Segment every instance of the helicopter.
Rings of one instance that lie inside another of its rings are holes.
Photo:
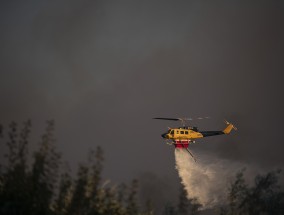
[[[195,139],[218,135],[228,134],[233,130],[231,129],[237,130],[237,128],[231,123],[225,120],[225,122],[227,125],[225,129],[221,131],[199,131],[197,127],[193,126],[189,126],[185,124],[187,123],[185,122],[193,120],[192,118],[161,118],[157,117],[159,118],[152,118],[154,119],[163,120],[180,121],[182,125],[182,127],[173,128],[169,128],[167,132],[162,134],[161,136],[165,139],[167,144],[176,146],[175,147],[175,148],[186,149],[190,155],[191,155],[195,162],[196,162],[196,160],[194,156],[190,150],[188,148],[189,144],[194,143],[195,143]],[[196,119],[208,119],[211,117],[199,117]]]

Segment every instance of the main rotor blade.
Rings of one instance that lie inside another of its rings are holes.
[[[155,119],[164,120],[168,120],[179,121],[181,119],[177,118],[152,118]]]
[[[154,119],[165,120],[180,121],[186,121],[199,120],[206,119],[210,119],[210,117],[200,117],[196,118],[152,118]]]

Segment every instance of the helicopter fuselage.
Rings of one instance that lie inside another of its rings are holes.
[[[238,130],[237,129],[233,124],[228,122],[225,119],[225,123],[227,124],[226,128],[222,131],[200,131],[196,128],[198,127],[185,126],[185,121],[189,121],[193,119],[191,118],[163,118],[160,117],[156,118],[152,118],[155,119],[162,120],[181,121],[183,125],[183,127],[175,128],[169,128],[169,130],[165,133],[161,135],[164,139],[171,140],[173,141],[171,142],[165,141],[170,145],[174,145],[176,149],[177,148],[184,149],[188,151],[189,153],[194,159],[196,161],[193,155],[189,150],[188,147],[190,143],[194,143],[196,139],[211,136],[226,134],[229,134],[232,129]],[[202,118],[197,118],[200,119],[204,119]],[[206,117],[204,118],[208,118],[210,117]]]
[[[198,127],[187,127],[171,128],[165,133],[161,135],[164,139],[170,139],[174,141],[174,144],[182,144],[186,143],[189,144],[190,142],[194,142],[195,139],[211,136],[226,134],[229,134],[234,127],[233,125],[229,123],[227,127],[222,131],[200,131],[196,128]]]
[[[177,128],[169,129],[167,133],[162,134],[161,136],[166,139],[179,140],[191,140],[204,137],[203,136],[202,133],[198,132],[198,130],[196,129],[190,129],[186,127],[179,127],[181,128]]]

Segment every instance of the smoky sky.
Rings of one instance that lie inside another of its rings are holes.
[[[153,121],[152,117],[188,117],[211,116],[211,120],[194,122],[202,130],[224,129],[223,119],[233,122],[239,130],[227,136],[212,137],[198,141],[193,147],[195,151],[200,151],[215,155],[220,158],[252,164],[270,169],[283,167],[284,162],[283,101],[284,37],[284,1],[106,1],[88,0],[74,1],[58,1],[40,0],[20,1],[13,0],[0,2],[0,71],[0,122],[6,125],[12,120],[19,122],[30,118],[33,123],[34,132],[43,130],[45,119],[55,119],[57,147],[63,154],[63,159],[73,165],[86,159],[88,149],[101,145],[105,151],[106,158],[104,176],[114,181],[126,181],[142,175],[146,172],[157,175],[152,178],[166,178],[174,183],[178,180],[174,165],[173,148],[164,144],[160,134],[166,131],[168,126],[179,126],[175,122]]]

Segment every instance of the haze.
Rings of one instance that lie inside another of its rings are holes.
[[[176,193],[179,179],[175,169],[173,147],[165,145],[160,135],[169,127],[180,126],[176,122],[156,121],[152,117],[188,117],[211,116],[211,120],[193,122],[202,130],[215,130],[224,128],[223,118],[233,122],[239,130],[227,136],[212,137],[198,141],[198,144],[192,146],[194,150],[234,162],[241,162],[256,168],[271,169],[282,168],[284,163],[283,103],[284,35],[284,6],[283,1],[149,1],[64,1],[32,0],[28,1],[0,1],[0,43],[1,47],[0,80],[0,107],[1,123],[6,125],[13,120],[20,122],[30,118],[33,123],[34,133],[39,135],[43,131],[45,119],[55,119],[57,145],[65,160],[74,168],[78,162],[85,161],[88,150],[100,145],[104,148],[106,158],[104,176],[116,183],[136,178],[145,180],[150,177],[160,195],[166,195],[163,187]]]

